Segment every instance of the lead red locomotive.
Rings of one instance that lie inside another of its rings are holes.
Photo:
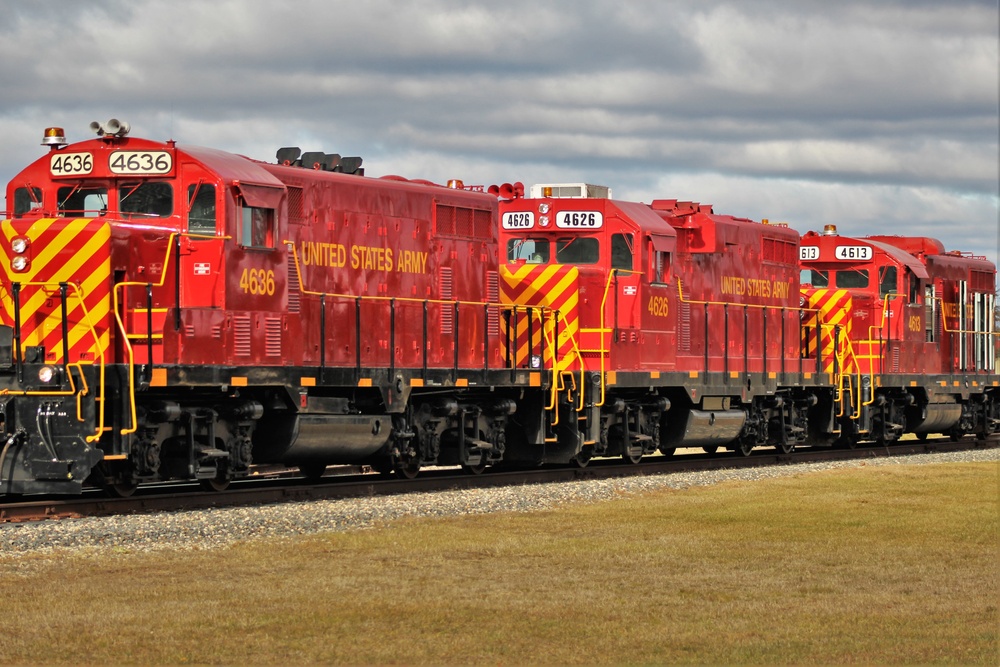
[[[715,214],[710,206],[668,199],[645,204],[614,201],[607,190],[581,184],[538,187],[526,199],[518,186],[480,193],[392,176],[365,177],[359,159],[282,148],[272,164],[210,149],[130,138],[126,123],[92,124],[98,138],[69,145],[58,127],[45,131],[49,152],[11,180],[0,242],[0,493],[78,493],[87,480],[125,494],[147,479],[196,479],[219,490],[260,463],[295,465],[311,476],[333,463],[363,464],[409,477],[428,464],[459,465],[474,473],[496,464],[586,463],[594,456],[640,457],[690,446],[750,452],[754,447],[892,440],[907,431],[992,434],[1000,422],[991,298],[996,269],[984,260],[928,251],[916,241],[883,239],[853,243],[891,256],[896,275],[850,286],[849,331],[838,295],[811,277],[801,295],[799,261],[837,287],[852,257],[828,259],[826,247],[785,227]],[[883,327],[867,291],[885,283]],[[930,350],[940,362],[922,374],[909,361]],[[917,321],[925,348],[905,338]]]

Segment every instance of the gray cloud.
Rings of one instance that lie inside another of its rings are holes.
[[[718,209],[740,215],[788,219],[800,231],[838,221],[861,232],[868,223],[887,233],[932,232],[952,247],[998,253],[998,10],[995,2],[754,0],[748,1],[581,1],[481,3],[448,0],[355,2],[302,0],[291,5],[253,0],[156,0],[29,3],[1,0],[0,117],[6,130],[0,140],[0,179],[7,181],[19,166],[40,155],[39,132],[47,125],[64,125],[73,139],[85,138],[88,121],[115,116],[130,119],[136,134],[222,148],[268,160],[280,144],[365,155],[370,174],[395,173],[436,180],[588,180],[612,184],[618,197],[711,199]]]

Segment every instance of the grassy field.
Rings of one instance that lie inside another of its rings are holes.
[[[731,663],[998,664],[1000,465],[990,463],[865,468],[673,491],[548,512],[402,521],[380,529],[277,541],[255,541],[213,551],[45,557],[0,562],[0,662],[59,664],[580,664]]]

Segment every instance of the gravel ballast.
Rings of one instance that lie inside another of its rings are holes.
[[[27,524],[0,524],[0,560],[15,559],[28,554],[41,555],[80,550],[100,554],[126,554],[158,549],[181,550],[205,550],[260,537],[279,538],[323,532],[370,528],[403,517],[438,517],[499,512],[527,512],[549,509],[563,505],[603,501],[663,488],[680,489],[732,481],[748,481],[806,474],[827,470],[860,467],[994,461],[1000,460],[1000,448],[835,462],[793,464],[745,469],[732,469],[586,481],[348,499],[110,517],[56,520]]]

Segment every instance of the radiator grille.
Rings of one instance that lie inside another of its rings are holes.
[[[234,356],[239,357],[249,357],[251,354],[251,344],[252,334],[251,319],[249,315],[238,315],[233,317],[233,332]]]
[[[280,357],[282,350],[282,321],[280,317],[267,317],[265,320],[265,355],[269,357]]]

